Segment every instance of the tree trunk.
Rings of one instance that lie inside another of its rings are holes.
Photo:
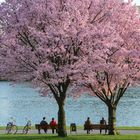
[[[115,107],[109,106],[108,107],[108,113],[109,119],[108,117],[109,129],[109,135],[116,135],[116,105]]]
[[[61,103],[57,106],[59,106],[58,115],[58,136],[62,137],[66,137],[67,135],[66,126],[65,113],[64,106],[64,102],[63,104]]]

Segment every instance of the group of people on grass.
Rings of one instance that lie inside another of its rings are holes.
[[[53,118],[52,119],[49,124],[51,127],[52,125],[52,133],[54,134],[54,130],[55,130],[53,127],[54,126],[58,125],[57,124],[56,120]],[[40,125],[48,125],[48,122],[47,122],[45,117],[43,117],[42,122],[41,120]],[[44,132],[47,133],[47,129],[44,129]]]
[[[89,116],[85,122],[84,126],[89,126],[94,123],[91,123]],[[100,125],[106,125],[107,124],[105,119],[104,118],[103,116],[102,119],[100,121]],[[87,129],[87,134],[90,134],[90,130],[92,129]],[[102,133],[102,129],[100,129],[100,135]]]

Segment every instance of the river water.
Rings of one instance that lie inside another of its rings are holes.
[[[30,119],[32,122],[32,124],[39,123],[44,116],[45,116],[47,121],[50,122],[51,118],[55,117],[57,121],[57,114],[58,108],[56,103],[54,99],[53,98],[45,97],[41,97],[37,90],[34,89],[30,87],[28,83],[26,84],[21,84],[11,85],[11,82],[0,82],[0,126],[4,126],[10,119],[12,117],[16,120],[16,124],[19,125],[24,125],[26,121],[26,119]],[[65,107],[66,113],[67,125],[74,122],[78,125],[83,125],[87,117],[90,117],[92,122],[95,123],[99,123],[99,121],[103,116],[106,120],[107,118],[107,108],[103,102],[101,101],[96,97],[91,97],[84,95],[77,99],[67,98]],[[120,126],[140,126],[140,88],[129,88],[125,94],[125,95],[120,101],[117,110],[117,125]]]

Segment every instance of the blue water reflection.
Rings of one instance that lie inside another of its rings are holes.
[[[41,97],[38,93],[38,91],[30,87],[29,84],[23,84],[13,85],[12,86],[10,82],[0,82],[0,125],[5,125],[10,119],[10,117],[14,117],[16,119],[17,125],[24,125],[26,120],[24,119],[26,118],[31,119],[33,124],[40,122],[43,116],[46,116],[48,122],[53,117],[57,118],[57,105],[54,99],[52,98],[45,97]],[[65,108],[66,112],[67,122],[68,125],[73,122],[75,122],[79,125],[82,125],[87,117],[90,116],[92,122],[97,123],[98,123],[101,117],[104,116],[107,120],[107,108],[104,103],[101,102],[98,98],[94,97],[91,97],[83,96],[75,100],[69,97],[66,101],[66,105]],[[140,88],[130,88],[120,102],[117,111],[117,125],[134,126],[140,126]]]

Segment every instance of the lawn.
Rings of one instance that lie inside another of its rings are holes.
[[[46,134],[48,135],[44,134],[40,134],[42,135],[36,134],[29,134],[25,135],[21,134],[11,135],[4,134],[0,134],[0,139],[3,140],[140,140],[140,134],[137,134],[119,135],[114,136],[106,135],[92,134],[88,135],[84,134],[70,135],[69,136],[65,138],[60,138],[56,136],[58,135]],[[122,126],[124,127],[116,127],[120,130],[140,130],[140,127],[128,127]],[[81,126],[76,127],[80,130],[81,129],[83,129],[83,127]],[[5,129],[4,125],[3,127],[0,127],[1,130],[4,130]],[[19,126],[19,129],[22,129],[23,127],[24,126]],[[32,128],[33,129],[35,129],[33,125]],[[66,128],[69,129],[69,127]]]
[[[22,135],[5,135],[1,134],[0,137],[1,140],[48,140],[46,139],[53,140],[140,140],[140,135],[119,135],[115,136],[103,135],[72,135],[65,138],[60,138],[56,136],[48,135],[40,135],[36,134]]]

